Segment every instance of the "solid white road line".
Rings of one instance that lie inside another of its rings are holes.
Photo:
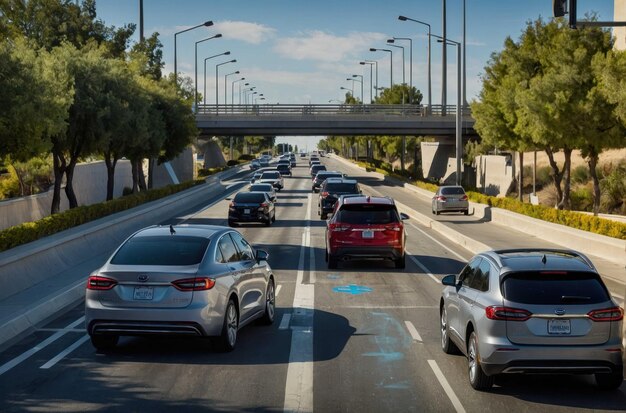
[[[70,324],[64,329],[54,334],[34,347],[23,353],[15,358],[0,366],[0,375],[5,373],[31,356],[49,345],[60,338],[68,332],[80,324],[84,322],[84,316]]]
[[[278,296],[281,290],[282,286],[282,285],[279,284],[276,288],[275,295],[275,297],[279,297]]]
[[[452,403],[454,407],[456,412],[460,413],[464,413],[466,412],[460,401],[452,389],[447,380],[441,371],[435,360],[428,360],[429,364],[440,384],[449,398]]]
[[[422,339],[420,335],[411,321],[405,321],[405,324],[410,334],[415,341],[422,342]]]
[[[299,326],[291,326],[292,335],[288,368],[285,387],[284,412],[313,412],[313,318],[314,296],[314,284],[303,284],[304,274],[304,258],[306,251],[305,244],[310,241],[310,226],[306,225],[304,234],[303,232],[293,303],[294,314],[301,318]],[[306,215],[304,219],[308,222],[310,220],[311,204],[312,197],[309,195]],[[309,236],[308,241],[306,236],[307,232]]]
[[[289,326],[289,325],[291,318],[291,314],[283,314],[283,316],[280,324],[278,329],[281,330],[286,330]]]
[[[48,369],[52,367],[56,364],[66,356],[72,352],[84,343],[89,340],[89,335],[86,334],[74,343],[43,365],[39,369]]]
[[[424,272],[432,279],[437,283],[438,283],[442,282],[432,274],[430,270],[426,267],[416,258],[407,250],[406,252],[409,254],[409,258]]]
[[[464,257],[444,244],[427,233],[412,223],[409,223],[409,225],[439,245],[445,249],[450,252],[462,261],[466,261],[469,259]]]

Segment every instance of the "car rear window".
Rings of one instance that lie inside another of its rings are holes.
[[[277,167],[277,169],[284,169],[289,170],[290,168],[289,164],[278,164]]]
[[[134,237],[127,241],[118,251],[111,260],[111,264],[120,265],[150,265],[173,266],[183,266],[196,265],[200,263],[210,242],[208,238],[174,235],[167,236],[144,236]]]
[[[264,172],[261,177],[261,179],[275,179],[279,177],[280,176],[279,172]]]
[[[316,175],[316,180],[321,180],[321,181],[325,180],[329,178],[341,178],[342,176],[341,174],[337,173],[327,173],[321,172]]]
[[[528,272],[514,273],[506,275],[502,282],[502,294],[509,301],[526,304],[562,305],[567,304],[597,304],[610,300],[609,294],[597,274],[584,272]]]
[[[248,203],[261,203],[265,201],[265,196],[263,193],[245,192],[240,192],[235,196],[234,201],[235,202]]]
[[[271,192],[273,188],[270,184],[255,184],[257,185],[252,185],[250,188],[250,192],[258,191],[259,192]]]
[[[461,187],[448,187],[446,188],[442,188],[441,190],[441,194],[446,195],[464,195],[465,193],[464,189]]]
[[[399,218],[396,209],[390,205],[366,204],[358,204],[354,205],[345,205],[338,213],[337,222],[340,222],[348,224],[386,224],[398,222]]]
[[[323,165],[313,165],[312,168],[313,171],[317,171],[326,170],[326,167]]]
[[[327,192],[332,193],[357,193],[358,191],[357,186],[356,184],[346,183],[327,183],[325,188]]]

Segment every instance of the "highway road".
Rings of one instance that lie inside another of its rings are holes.
[[[457,273],[472,254],[441,235],[410,220],[407,225],[409,259],[405,271],[395,270],[389,263],[369,262],[340,264],[339,269],[328,271],[324,259],[324,222],[317,216],[317,194],[312,194],[308,169],[300,159],[293,178],[285,178],[286,188],[278,193],[277,222],[271,227],[248,225],[238,228],[251,243],[268,250],[277,281],[277,316],[274,326],[251,325],[242,329],[234,353],[215,352],[208,341],[197,339],[164,339],[122,338],[117,349],[111,354],[98,354],[88,342],[83,323],[83,303],[64,314],[0,354],[0,412],[87,411],[192,411],[443,412],[557,412],[626,410],[626,384],[614,392],[598,391],[590,377],[560,376],[507,376],[499,378],[490,392],[475,392],[468,383],[466,358],[444,354],[440,348],[438,309],[442,275]],[[430,213],[428,204],[406,190],[331,158],[323,158],[329,169],[341,170],[360,180],[366,193],[389,195],[423,213]],[[460,215],[445,215],[437,218],[468,231],[486,231],[493,236],[493,247],[533,243],[528,236]],[[225,225],[229,200],[224,200],[163,223],[199,223]],[[617,275],[609,277],[611,291],[617,296],[625,290]]]

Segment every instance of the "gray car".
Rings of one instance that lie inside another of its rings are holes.
[[[272,202],[276,202],[277,196],[276,191],[272,184],[266,183],[255,183],[250,186],[249,191],[252,192],[266,192]]]
[[[495,375],[510,373],[594,374],[597,385],[602,388],[615,389],[623,383],[622,330],[623,310],[614,302],[596,269],[587,257],[574,251],[539,249],[486,251],[472,258],[458,276],[448,275],[441,280],[444,286],[440,302],[441,348],[447,353],[460,351],[468,357],[469,382],[475,390],[491,388]]]
[[[437,191],[432,199],[432,213],[438,215],[442,212],[462,212],[467,216],[469,212],[469,200],[462,186],[441,186]]]
[[[273,323],[275,311],[275,277],[267,261],[268,253],[260,249],[255,251],[238,231],[225,227],[202,225],[181,225],[176,227],[156,226],[143,229],[130,236],[113,254],[102,267],[88,277],[85,306],[86,329],[96,350],[105,351],[115,346],[120,336],[171,335],[194,337],[212,337],[224,351],[234,350],[239,328],[259,318],[266,324]]]

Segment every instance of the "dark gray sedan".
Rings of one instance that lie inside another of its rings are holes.
[[[273,324],[275,312],[275,277],[267,261],[267,251],[253,249],[240,233],[227,227],[200,225],[181,225],[174,227],[154,226],[138,231],[121,245],[102,267],[89,276],[87,283],[85,310],[86,327],[92,343],[101,352],[116,346],[119,336],[170,335],[197,337],[214,337],[223,350],[230,351],[235,348],[238,330],[245,325],[259,318],[266,324]]]
[[[432,199],[432,213],[438,215],[442,212],[462,212],[467,216],[469,212],[469,202],[468,197],[462,186],[440,186]]]

